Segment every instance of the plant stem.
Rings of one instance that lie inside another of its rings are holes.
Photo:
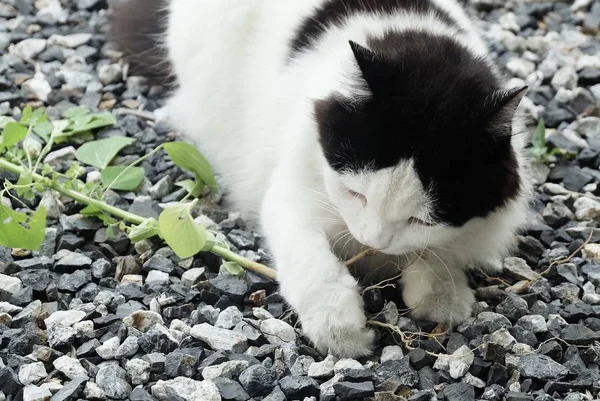
[[[222,257],[227,260],[235,262],[245,268],[263,276],[272,279],[276,279],[276,271],[273,269],[259,263],[251,261],[236,254],[228,249],[218,245],[214,245],[210,251],[211,252]]]
[[[35,172],[31,175],[35,181],[41,181],[48,187],[82,204],[94,206],[105,212],[134,224],[142,224],[146,219],[137,215],[125,211],[98,200],[92,198],[75,191],[68,189],[59,183],[51,181]],[[25,173],[26,169],[9,162],[2,158],[0,158],[0,168],[18,174]]]
[[[104,212],[136,225],[144,223],[147,219],[132,213],[127,212],[112,206],[102,201],[94,199],[75,191],[66,188],[61,184],[50,180],[34,172],[32,175],[33,180],[42,182],[46,186],[82,204],[95,206]],[[215,245],[209,251],[227,260],[235,262],[245,268],[265,277],[272,279],[276,279],[276,271],[264,265],[247,259],[221,246]],[[9,162],[3,158],[0,158],[0,170],[3,169],[20,175],[28,170]],[[195,204],[196,200],[190,204],[190,209]]]

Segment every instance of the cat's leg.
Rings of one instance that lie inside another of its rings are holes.
[[[282,173],[280,179],[275,177],[267,193],[262,210],[262,223],[265,234],[275,258],[278,279],[282,295],[291,306],[297,311],[305,334],[321,352],[329,351],[338,357],[356,357],[370,354],[373,338],[373,332],[367,329],[362,300],[356,281],[351,275],[345,265],[332,253],[326,232],[318,219],[324,215],[320,209],[296,180]]]
[[[403,287],[403,299],[407,306],[412,309],[411,313],[414,318],[443,323],[451,327],[460,324],[470,317],[475,299],[472,291],[469,286],[464,270],[444,261],[433,258],[435,260],[427,259],[418,260],[405,269],[400,280]]]

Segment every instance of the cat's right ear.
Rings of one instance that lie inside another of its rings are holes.
[[[394,66],[389,62],[371,50],[364,47],[355,42],[350,40],[349,43],[362,75],[375,96],[392,95],[391,90],[392,86],[391,81],[395,72]]]

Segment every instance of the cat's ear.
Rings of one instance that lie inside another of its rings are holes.
[[[374,95],[379,95],[390,94],[390,82],[393,77],[395,68],[392,64],[371,50],[364,47],[353,41],[349,41],[353,53],[363,77]]]
[[[528,90],[528,86],[523,86],[497,91],[491,96],[488,104],[490,109],[486,123],[486,129],[499,135],[510,135],[512,131],[512,125],[518,106]]]

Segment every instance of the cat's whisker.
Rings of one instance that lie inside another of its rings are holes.
[[[341,240],[347,238],[347,236],[351,236],[351,234],[348,229],[342,236],[340,236],[331,246],[331,250],[332,248],[335,252],[336,246]]]
[[[427,250],[431,253],[440,261],[447,271],[453,285],[454,299],[457,299],[458,297],[456,285],[454,278],[448,266],[447,265],[439,255],[431,249],[427,247]]]

